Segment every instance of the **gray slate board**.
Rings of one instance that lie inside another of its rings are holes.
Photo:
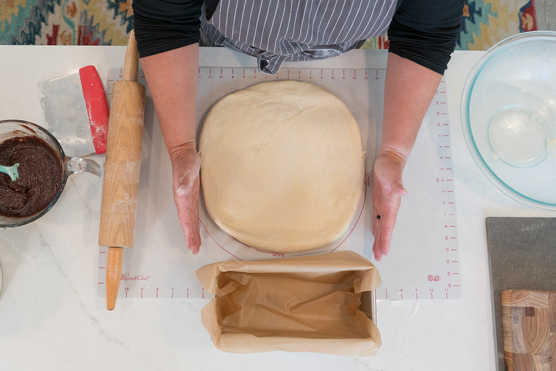
[[[523,290],[539,290],[556,291],[556,218],[532,218],[488,217],[486,221],[487,241],[489,256],[492,290],[495,339],[497,343],[498,361],[498,367],[500,371],[507,370],[504,360],[503,346],[501,292],[506,289]]]

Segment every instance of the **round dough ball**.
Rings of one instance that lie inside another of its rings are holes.
[[[346,231],[354,216],[363,191],[364,157],[358,125],[345,104],[332,94],[310,83],[289,81],[277,81],[258,84],[226,96],[215,105],[206,117],[200,136],[199,151],[202,160],[201,179],[205,204],[208,212],[216,224],[236,239],[250,246],[273,252],[285,253],[298,252],[316,248],[335,241]]]

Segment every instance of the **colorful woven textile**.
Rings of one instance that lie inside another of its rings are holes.
[[[0,45],[126,45],[127,33],[133,28],[133,19],[131,5],[132,0],[0,0]],[[521,32],[536,30],[536,24],[534,0],[467,0],[463,12],[462,29],[459,36],[456,49],[465,50],[486,50],[499,41],[511,35]],[[388,47],[387,36],[368,40],[363,47],[371,49],[383,49]]]
[[[512,35],[522,32],[537,30],[534,0],[466,0],[463,11],[462,26],[456,45],[456,50],[486,50],[498,42]],[[362,48],[373,49],[381,49],[389,47],[387,37],[379,37],[366,41]]]
[[[458,40],[456,49],[465,50],[486,50],[498,42],[512,35],[522,32],[537,30],[534,0],[496,0],[490,1],[478,0],[476,1],[468,1],[464,8],[462,26]]]
[[[125,45],[128,32],[133,29],[131,0],[0,0],[0,44],[9,45]]]

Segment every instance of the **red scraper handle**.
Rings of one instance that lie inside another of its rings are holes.
[[[109,116],[109,110],[106,95],[101,80],[95,67],[91,65],[81,68],[79,71],[83,92],[90,123],[91,133],[96,154],[102,154],[106,152],[107,139]]]

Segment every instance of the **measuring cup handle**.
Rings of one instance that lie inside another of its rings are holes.
[[[85,159],[77,157],[70,158],[65,156],[64,163],[64,171],[66,175],[76,174],[74,173],[88,172],[95,175],[100,177],[100,171],[101,167],[98,163],[90,159]]]

